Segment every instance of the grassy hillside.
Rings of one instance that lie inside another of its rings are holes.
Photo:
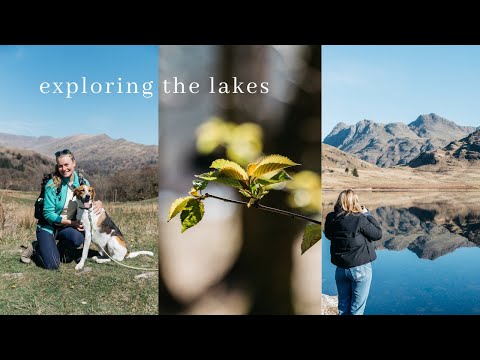
[[[53,171],[55,164],[53,160],[32,151],[27,150],[9,149],[0,146],[0,188],[13,190],[34,191],[40,188],[40,184],[44,173],[48,173]]]
[[[94,168],[86,166],[89,161],[78,161],[76,171],[82,169],[84,176],[96,188],[100,200],[105,201],[110,200],[135,201],[156,197],[158,193],[158,166],[153,162],[148,166],[143,162],[136,164],[131,162],[129,169],[117,170],[113,164],[111,158],[105,158],[103,164],[111,170],[111,175],[99,174]],[[40,191],[42,179],[45,174],[54,172],[55,167],[55,161],[34,151],[0,147],[0,189],[27,191]]]
[[[337,148],[327,144],[322,143],[321,148],[322,151],[321,156],[321,160],[322,172],[326,172],[331,171],[332,168],[347,168],[351,170],[355,168],[359,169],[364,168],[377,168],[377,166],[373,164],[364,161],[351,154],[342,151]]]
[[[0,133],[0,144],[5,147],[13,147],[32,150],[43,155],[53,158],[53,154],[58,150],[69,149],[75,154],[79,167],[84,168],[87,173],[91,175],[112,175],[120,170],[135,169],[140,169],[151,166],[156,166],[158,159],[158,146],[154,145],[147,145],[139,144],[122,139],[114,139],[105,134],[93,135],[79,134],[61,138],[45,137],[21,136],[12,134]]]
[[[35,220],[33,216],[33,203],[38,193],[0,190],[0,203],[4,210],[6,217],[4,226],[0,230],[0,314],[158,314],[158,272],[135,270],[123,267],[114,263],[98,264],[88,258],[84,270],[79,272],[74,269],[76,263],[61,264],[60,271],[47,271],[31,263],[27,265],[20,262],[19,257],[22,250],[21,245],[26,245],[35,239]],[[158,268],[158,222],[157,199],[139,202],[119,203],[104,203],[106,210],[125,236],[132,250],[149,250],[155,252],[155,257],[141,256],[123,261],[125,265],[147,268]]]

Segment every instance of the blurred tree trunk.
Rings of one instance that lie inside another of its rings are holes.
[[[159,315],[166,314],[177,314],[183,310],[183,305],[178,302],[171,294],[167,287],[166,287],[162,272],[159,270]],[[160,264],[158,264],[158,265],[160,269]]]
[[[290,314],[294,312],[292,301],[291,283],[292,265],[292,244],[295,237],[306,224],[302,221],[255,209],[242,208],[243,230],[243,244],[239,258],[227,278],[232,283],[240,283],[248,289],[252,303],[250,314]],[[320,65],[320,46],[312,46],[308,48],[310,55],[308,66],[314,69],[307,71],[294,99],[288,106],[281,130],[276,133],[269,131],[264,132],[264,149],[265,154],[278,153],[288,156],[294,161],[303,163],[302,169],[316,170],[320,171],[320,87],[316,88],[311,86],[312,81],[319,83]],[[259,81],[259,68],[266,68],[266,57],[258,52],[265,51],[267,47],[243,46],[233,48],[227,47],[223,48],[224,62],[230,62],[238,58],[240,64],[248,64],[243,69],[251,70],[255,72],[251,79],[242,77],[242,81]],[[232,108],[233,96],[228,99],[229,103],[225,108],[224,116],[227,121],[247,120],[251,121],[256,119],[245,118],[245,114],[237,106]],[[285,192],[273,191],[266,198],[265,205],[287,210]],[[224,64],[222,74],[226,81],[239,72],[231,63]],[[318,128],[318,136],[308,133]],[[249,57],[255,56],[256,61],[249,61]],[[309,78],[313,74],[318,80]],[[227,69],[233,72],[229,76]]]
[[[232,77],[235,73],[234,64],[235,46],[231,45],[225,45],[220,47],[220,73],[219,80],[227,83],[230,89],[232,85]],[[235,108],[235,101],[233,93],[222,94],[222,100],[220,104],[223,114],[223,118],[228,121],[236,122],[237,116],[237,112]]]

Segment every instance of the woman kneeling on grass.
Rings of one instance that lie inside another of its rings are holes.
[[[43,213],[44,220],[38,220],[36,231],[36,242],[28,247],[21,255],[21,262],[30,263],[30,257],[41,267],[52,270],[58,269],[60,262],[71,262],[74,250],[83,244],[85,235],[82,223],[76,220],[77,203],[73,201],[73,190],[80,185],[79,175],[75,171],[76,162],[73,153],[66,149],[55,153],[57,163],[53,177],[45,185],[45,191]],[[97,214],[101,212],[102,205],[101,201],[94,201],[93,210]],[[88,181],[84,179],[85,185],[90,185]]]
[[[380,240],[382,236],[382,230],[376,219],[372,216],[366,207],[360,205],[358,197],[353,190],[349,189],[341,192],[334,207],[334,211],[327,215],[325,223],[325,236],[331,241],[330,250],[332,263],[337,266],[335,276],[338,293],[338,307],[339,315],[363,315],[369,293],[372,276],[372,269],[371,262],[377,258],[372,241]]]

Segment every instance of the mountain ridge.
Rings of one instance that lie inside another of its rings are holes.
[[[136,143],[123,139],[114,139],[110,137],[105,133],[96,135],[84,134],[76,134],[61,138],[56,138],[48,136],[40,136],[40,137],[17,135],[5,133],[0,133],[0,146],[7,148],[13,148],[31,150],[50,158],[54,160],[54,153],[59,150],[68,149],[72,151],[76,158],[78,166],[84,169],[91,174],[103,174],[110,175],[120,170],[133,169],[140,169],[144,167],[152,166],[158,163],[158,145],[145,145]]]
[[[419,154],[418,156],[408,163],[408,166],[415,168],[427,166],[439,168],[440,167],[452,166],[461,167],[470,166],[480,160],[480,130],[476,130],[476,131],[459,140],[453,141],[443,148]]]
[[[426,152],[441,148],[453,141],[460,139],[475,131],[475,127],[458,125],[454,122],[446,119],[434,113],[421,115],[407,125],[401,122],[383,124],[370,120],[364,119],[353,125],[349,126],[342,122],[338,123],[329,135],[324,139],[323,143],[334,146],[363,160],[381,167],[388,167],[398,165],[406,165],[420,154]]]

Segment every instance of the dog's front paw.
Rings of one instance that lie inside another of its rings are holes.
[[[84,262],[82,262],[78,263],[75,267],[75,270],[81,270],[84,266]]]

